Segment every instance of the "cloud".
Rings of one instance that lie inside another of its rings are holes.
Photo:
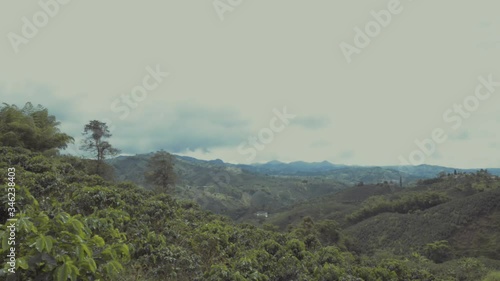
[[[143,153],[155,150],[162,149],[175,153],[180,153],[198,150],[208,152],[212,149],[228,146],[237,146],[250,132],[249,121],[243,119],[237,111],[229,108],[211,108],[200,105],[183,103],[172,106],[166,106],[156,105],[157,108],[146,108],[140,118],[130,118],[116,124],[114,135],[118,140],[124,153]]]
[[[340,152],[337,156],[342,160],[347,160],[353,158],[355,155],[354,151],[350,150],[348,150]]]
[[[322,116],[298,116],[291,121],[291,125],[299,126],[310,130],[315,130],[327,127],[331,124],[331,122],[329,118]]]
[[[323,140],[317,140],[319,141],[315,141],[310,144],[310,147],[313,148],[322,148],[327,147],[332,145],[333,144],[329,141]]]

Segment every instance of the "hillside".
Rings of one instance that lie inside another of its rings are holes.
[[[301,177],[273,176],[250,172],[241,168],[231,165],[227,165],[221,161],[204,161],[175,155],[174,164],[174,169],[178,179],[174,196],[180,199],[191,199],[196,201],[202,208],[218,214],[226,215],[236,220],[242,217],[250,217],[259,211],[274,212],[277,208],[331,194],[347,187],[348,186],[335,180],[308,176]],[[135,155],[137,156],[119,157],[110,160],[107,162],[115,168],[117,181],[130,181],[142,186],[150,187],[144,180],[144,173],[147,169],[146,165],[150,155]]]
[[[439,177],[419,180],[412,186],[400,186],[391,182],[347,186],[322,176],[267,176],[224,165],[221,161],[204,161],[179,157],[175,162],[180,187],[175,196],[168,194],[169,189],[149,189],[129,181],[130,177],[139,178],[149,155],[140,155],[135,158],[123,157],[112,160],[128,172],[113,178],[112,167],[100,158],[94,160],[59,154],[73,138],[57,130],[58,122],[43,108],[24,110],[5,105],[0,111],[0,170],[4,171],[0,183],[6,190],[0,197],[0,255],[4,256],[0,274],[1,280],[16,281],[52,280],[63,281],[89,280],[145,281],[167,280],[188,281],[283,281],[298,280],[325,281],[331,280],[356,281],[430,280],[493,281],[498,279],[500,267],[498,235],[500,228],[500,179],[483,170],[472,173],[443,174]],[[205,210],[218,205],[244,209],[234,220]],[[88,124],[95,127],[94,135],[107,131],[103,124],[95,120]],[[253,212],[257,210],[274,210],[258,217]],[[206,207],[194,202],[212,199]],[[169,173],[168,166],[159,166],[161,172]]]
[[[374,185],[350,187],[333,195],[280,209],[269,217],[268,222],[283,228],[290,224],[299,225],[301,218],[310,217],[314,220],[323,220],[328,219],[337,221],[345,234],[352,238],[357,251],[371,255],[381,251],[397,255],[413,251],[422,253],[434,243],[445,243],[446,252],[439,262],[447,261],[457,257],[470,256],[481,257],[500,262],[500,252],[498,236],[500,232],[500,178],[491,175],[483,170],[472,174],[460,174],[419,181],[415,187],[401,189],[390,185]]]

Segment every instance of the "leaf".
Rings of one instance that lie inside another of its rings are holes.
[[[70,217],[70,215],[68,213],[62,212],[57,215],[57,219],[63,223],[66,223]]]
[[[50,220],[46,214],[45,213],[41,213],[41,214],[34,219],[34,220],[37,224],[38,225],[46,225]]]
[[[75,281],[77,280],[77,276],[79,275],[79,271],[77,267],[75,266],[71,260],[69,260],[62,265],[57,268],[55,272],[55,275],[56,281],[67,281],[68,278]]]
[[[68,264],[69,263],[64,263],[64,264],[60,266],[56,269],[55,276],[56,281],[67,281],[68,277],[70,273],[70,268]]]
[[[96,244],[99,247],[103,247],[105,244],[105,242],[103,238],[97,235],[94,235],[92,239],[92,242]]]
[[[114,244],[112,247],[114,251],[119,253],[123,255],[127,255],[129,251],[128,250],[128,246],[125,244]]]
[[[78,247],[77,245],[75,252],[76,250],[76,255],[78,258],[78,260],[83,260],[83,251],[81,245],[79,245]]]
[[[28,270],[29,266],[27,262],[25,257],[21,257],[23,258],[18,258],[17,261],[16,265],[21,268],[26,270],[27,268]]]
[[[46,237],[45,244],[45,248],[46,248],[48,253],[50,253],[53,247],[53,242],[54,238],[50,236],[46,236],[45,239]]]
[[[109,276],[114,276],[121,272],[123,269],[122,265],[117,261],[115,260],[111,260],[113,261],[109,261],[105,266],[105,269]]]
[[[86,244],[81,244],[81,246],[83,250],[83,251],[87,256],[88,257],[92,257],[92,252],[88,247]]]
[[[36,233],[37,232],[36,228],[32,222],[31,222],[29,217],[22,217],[18,219],[17,223],[20,231],[23,231],[27,233],[34,232]]]
[[[42,252],[45,246],[44,238],[42,234],[36,241],[36,249],[40,252]]]
[[[93,258],[87,258],[80,262],[80,268],[85,268],[92,272],[93,273],[95,273],[97,266]]]
[[[108,259],[116,259],[116,255],[114,251],[112,250],[110,246],[109,246],[101,252],[101,256],[102,255]]]
[[[85,238],[86,236],[83,230],[84,226],[83,225],[79,220],[71,218],[70,223],[73,228],[79,236]]]

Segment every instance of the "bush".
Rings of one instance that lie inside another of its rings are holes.
[[[500,281],[500,271],[493,271],[495,272],[491,272],[488,274],[486,276],[483,280],[484,281]]]

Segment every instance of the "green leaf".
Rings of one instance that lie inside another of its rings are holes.
[[[25,257],[21,257],[23,258],[18,258],[17,261],[16,266],[18,266],[20,268],[25,269],[25,270],[29,268],[29,266],[27,262]]]
[[[96,272],[97,266],[93,258],[87,258],[80,262],[80,268],[85,268],[94,273]]]
[[[114,259],[112,260],[116,259],[116,255],[114,251],[112,250],[110,246],[109,246],[101,252],[101,255],[107,258],[108,259]]]
[[[22,217],[18,219],[17,223],[20,231],[23,231],[27,233],[34,232],[35,232],[36,234],[37,230],[33,223],[31,222],[29,217]]]
[[[106,271],[108,275],[113,276],[114,276],[121,272],[123,269],[122,265],[117,261],[115,260],[111,260],[104,266]]]
[[[67,281],[68,277],[70,273],[70,267],[68,263],[64,263],[64,264],[60,266],[56,269],[55,276],[56,281]]]
[[[78,260],[83,260],[84,256],[83,258],[83,251],[81,245],[77,246],[75,250],[76,252],[76,254],[78,258]]]
[[[73,228],[80,237],[85,238],[86,236],[85,232],[84,231],[84,226],[79,220],[72,218],[71,217],[70,223]]]
[[[44,238],[42,234],[36,241],[36,249],[40,252],[42,252],[45,246]]]
[[[79,271],[77,267],[75,266],[71,260],[69,260],[62,265],[57,268],[55,272],[55,275],[56,281],[67,281],[68,278],[75,281],[77,280],[77,276],[79,275]]]
[[[122,258],[126,261],[130,258],[130,255],[128,246],[125,244],[119,244],[113,247],[116,252],[119,252]]]
[[[70,215],[68,213],[62,212],[58,214],[56,218],[63,223],[66,223],[70,217]]]
[[[103,247],[105,244],[105,242],[103,238],[97,235],[94,235],[92,239],[92,242],[96,244],[99,247]]]
[[[88,247],[86,244],[81,244],[81,246],[83,250],[83,251],[87,256],[88,257],[92,257],[92,252]]]
[[[50,236],[46,236],[45,239],[45,248],[46,248],[48,253],[50,253],[53,247],[53,242],[54,238]]]
[[[46,214],[45,213],[41,213],[41,214],[34,219],[34,220],[37,224],[38,225],[46,225],[50,220]]]

